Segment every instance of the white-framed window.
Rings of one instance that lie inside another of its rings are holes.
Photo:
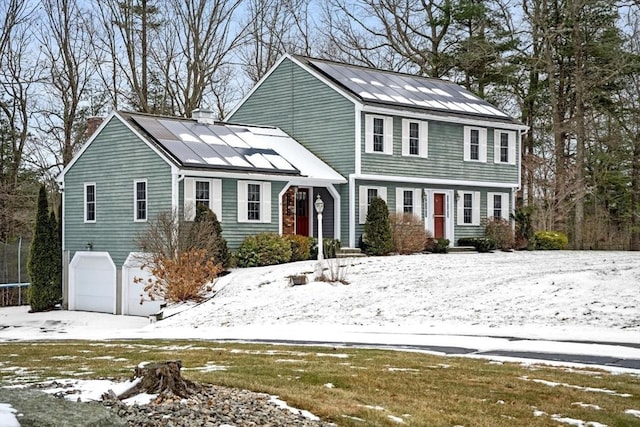
[[[205,207],[210,208],[211,204],[211,182],[207,180],[206,181],[196,180],[195,183],[195,203],[196,207],[200,205],[207,206]]]
[[[487,195],[487,218],[501,218],[509,221],[509,193],[505,193],[489,192]]]
[[[372,153],[393,154],[393,117],[388,116],[366,115],[365,118],[365,153]]]
[[[402,156],[411,156],[428,157],[428,122],[406,119],[402,119]]]
[[[212,211],[216,214],[218,221],[222,222],[222,183],[220,179],[192,178],[184,178],[184,214],[185,220],[190,221],[195,220],[196,206],[200,204],[207,206]]]
[[[133,183],[133,198],[134,222],[143,222],[147,221],[147,204],[148,200],[147,189],[147,180],[146,179],[142,180],[135,180]]]
[[[237,181],[237,208],[238,222],[271,223],[271,182],[249,181]]]
[[[456,199],[457,199],[457,221],[458,225],[473,225],[475,226],[480,225],[480,192],[476,191],[458,191]]]
[[[372,200],[376,197],[383,199],[386,203],[387,199],[387,187],[369,186],[359,186],[359,223],[363,225],[366,221],[367,213]]]
[[[510,164],[515,165],[516,163],[516,131],[510,131],[496,130],[494,133],[494,163]]]
[[[407,213],[415,215],[419,217],[422,213],[421,200],[422,202],[422,189],[406,188],[398,188],[396,190],[396,213]]]
[[[487,162],[487,129],[484,128],[465,126],[464,129],[464,161]]]
[[[84,223],[95,223],[97,214],[96,206],[96,183],[84,183]]]

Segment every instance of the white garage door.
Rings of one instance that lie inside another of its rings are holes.
[[[145,254],[132,252],[129,255],[122,268],[123,290],[122,314],[126,315],[141,316],[147,316],[156,313],[160,310],[160,305],[165,301],[157,298],[152,301],[144,290],[147,281],[152,275],[148,269],[142,269],[141,267],[144,262],[144,258]],[[136,283],[138,277],[142,282]]]
[[[69,310],[100,312],[116,314],[116,268],[108,252],[76,252],[69,266]]]

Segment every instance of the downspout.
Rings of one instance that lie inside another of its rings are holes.
[[[356,102],[354,110],[354,135],[355,173],[349,175],[349,196],[348,200],[349,218],[348,230],[349,240],[349,247],[354,248],[356,247],[356,238],[355,233],[356,219],[356,210],[355,197],[356,193],[355,182],[356,177],[361,175],[361,156],[362,134],[362,118],[363,106]]]

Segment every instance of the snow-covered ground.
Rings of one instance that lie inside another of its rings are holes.
[[[537,339],[640,343],[640,252],[615,252],[540,251],[483,254],[471,253],[354,258],[343,261],[348,285],[313,281],[314,260],[282,265],[235,270],[215,283],[213,297],[200,304],[185,304],[169,307],[165,313],[165,320],[152,324],[145,318],[82,312],[57,311],[27,314],[28,306],[0,308],[0,341],[71,338],[87,338],[91,339],[163,337],[196,338],[290,338],[316,340],[342,336],[348,332],[396,335],[448,335],[513,337]],[[304,274],[310,279],[307,285],[290,286],[289,276]],[[336,260],[325,260],[325,269],[336,264]]]
[[[548,352],[610,356],[619,358],[640,359],[640,348],[614,343],[640,343],[640,252],[608,252],[540,251],[484,254],[466,253],[358,258],[347,259],[341,270],[349,284],[312,281],[315,262],[310,261],[274,266],[235,270],[217,281],[211,298],[200,304],[182,304],[166,308],[164,320],[151,324],[147,318],[80,312],[57,311],[28,314],[28,307],[0,307],[0,340],[147,338],[216,339],[265,339],[462,347],[483,351],[498,350]],[[290,275],[307,275],[310,280],[306,285],[290,286]],[[336,261],[327,260],[324,268],[335,267]]]

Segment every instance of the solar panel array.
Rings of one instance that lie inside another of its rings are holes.
[[[413,76],[327,62],[316,60],[308,60],[311,64],[351,91],[359,96],[365,101],[379,102],[396,105],[423,108],[434,110],[492,117],[508,118],[509,116],[457,84],[440,80]]]
[[[267,171],[271,173],[283,173],[290,174],[299,172],[290,162],[273,149],[263,142],[265,138],[291,138],[282,132],[275,129],[270,134],[258,128],[221,124],[205,124],[190,120],[131,115],[132,120],[156,139],[158,143],[184,166],[189,167],[200,167],[212,169],[227,169],[253,171]]]

